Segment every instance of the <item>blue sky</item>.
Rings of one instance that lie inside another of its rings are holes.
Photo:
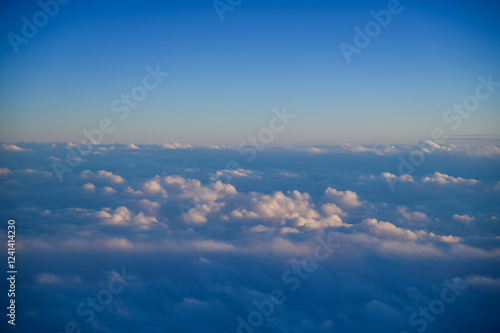
[[[29,38],[29,23],[45,18],[40,6],[55,0],[42,0],[42,5],[30,0],[1,4],[0,17],[0,169],[0,245],[7,237],[11,218],[16,224],[16,331],[142,333],[170,332],[245,333],[382,333],[500,332],[498,313],[500,306],[500,117],[500,6],[497,1],[402,1],[396,10],[393,1],[300,1],[220,0],[235,5],[221,17],[211,1],[68,1]],[[373,11],[382,17],[391,11],[391,22],[382,27],[364,48],[356,30],[373,26]],[[348,43],[360,48],[348,58],[342,51]],[[12,328],[3,316],[0,331],[9,333]],[[11,284],[3,278],[0,289],[7,291]],[[1,251],[0,261],[7,262],[7,252]],[[86,132],[95,142],[86,142]]]
[[[81,129],[96,127],[99,120],[110,115],[110,103],[122,94],[128,92],[143,79],[145,66],[159,65],[171,75],[110,135],[105,138],[106,142],[158,143],[175,141],[193,144],[237,144],[267,123],[273,108],[286,106],[301,117],[276,139],[273,144],[404,143],[428,137],[431,130],[442,123],[442,112],[472,93],[479,75],[499,77],[500,39],[499,6],[495,1],[465,2],[402,1],[403,12],[392,16],[390,24],[347,64],[339,46],[341,42],[353,43],[355,25],[361,27],[371,20],[370,11],[387,9],[387,1],[335,1],[244,1],[231,12],[226,12],[222,22],[210,1],[129,1],[118,4],[94,1],[72,2],[61,6],[58,13],[26,44],[21,44],[17,55],[7,37],[8,32],[21,33],[23,15],[30,18],[41,8],[34,2],[25,1],[3,5],[1,31],[4,36],[0,45],[1,93],[1,140],[6,142],[33,141],[37,142],[82,140]],[[498,135],[498,111],[499,93],[481,104],[480,110],[454,134],[483,134]]]

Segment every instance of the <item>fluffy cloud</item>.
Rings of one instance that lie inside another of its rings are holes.
[[[104,194],[107,195],[112,195],[117,193],[117,191],[113,188],[108,186],[104,186],[103,191]]]
[[[127,144],[126,147],[128,149],[140,149],[139,147],[134,144]]]
[[[82,178],[93,179],[102,180],[111,183],[117,184],[124,183],[125,179],[118,175],[114,174],[111,172],[103,170],[99,170],[97,173],[95,173],[89,170],[85,170],[80,173],[80,174]]]
[[[90,192],[94,192],[95,190],[95,185],[91,183],[87,183],[82,186],[83,189]]]
[[[466,179],[459,177],[455,177],[444,174],[439,172],[435,172],[432,176],[425,177],[422,181],[425,183],[430,182],[440,184],[457,184],[474,185],[478,183],[478,181],[473,179]]]
[[[15,217],[21,235],[15,248],[23,258],[23,287],[30,292],[16,295],[23,306],[18,308],[20,330],[63,331],[67,321],[76,321],[83,331],[92,329],[116,332],[199,331],[201,321],[206,332],[237,332],[238,317],[245,318],[276,289],[282,290],[286,299],[258,329],[268,332],[314,332],[337,331],[355,332],[410,331],[408,319],[412,313],[439,296],[445,279],[457,278],[470,286],[436,321],[428,323],[428,331],[474,331],[476,326],[498,328],[495,318],[495,301],[499,296],[497,267],[500,255],[498,177],[495,166],[500,162],[493,149],[486,150],[426,145],[435,152],[410,174],[399,175],[397,154],[407,154],[416,147],[394,146],[321,146],[319,154],[307,149],[271,147],[259,152],[258,162],[246,162],[237,150],[196,148],[164,150],[160,145],[141,145],[140,150],[124,145],[102,145],[97,148],[106,155],[90,156],[60,183],[52,174],[51,163],[56,159],[64,162],[66,154],[65,144],[23,144],[22,158],[12,158],[19,152],[2,150],[0,170],[0,213],[6,219]],[[76,311],[78,305],[107,287],[112,271],[123,268],[136,278],[100,312],[90,327]],[[391,191],[386,181],[398,177],[401,186]],[[227,162],[233,160],[241,162],[239,168],[229,169]],[[2,234],[8,233],[4,224]]]
[[[412,221],[427,220],[428,218],[426,214],[422,212],[413,211],[409,211],[408,207],[404,206],[398,206],[398,212],[407,220]]]
[[[474,217],[472,217],[468,215],[461,215],[455,214],[451,217],[455,220],[461,222],[470,222],[474,221]]]
[[[163,143],[161,146],[162,148],[167,149],[181,149],[190,148],[193,146],[189,144],[180,144],[176,142],[172,143]]]
[[[2,143],[2,148],[3,150],[14,151],[23,151],[24,149],[16,145],[12,144],[10,144]]]
[[[236,209],[230,214],[235,217],[256,218],[271,219],[281,223],[284,223],[286,219],[307,218],[317,218],[319,215],[311,204],[310,201],[310,196],[306,193],[301,193],[295,190],[287,193],[287,196],[282,192],[276,192],[271,195],[261,195],[257,193],[253,193],[250,202],[251,206],[250,209],[242,208]]]
[[[166,191],[162,186],[160,183],[160,179],[158,175],[153,179],[149,180],[144,183],[142,187],[144,193],[151,195],[161,194],[164,197],[168,197],[168,195]]]
[[[325,195],[330,198],[331,198],[338,204],[339,204],[344,207],[351,208],[360,206],[362,204],[359,200],[358,195],[354,192],[350,190],[344,191],[339,191],[330,187],[328,187],[325,191]]]
[[[382,221],[378,221],[375,219],[371,218],[369,219],[365,219],[356,227],[360,230],[377,236],[394,239],[401,240],[415,240],[419,237],[415,232],[397,227],[393,224],[388,222]]]
[[[399,176],[397,176],[388,172],[384,172],[382,173],[381,174],[381,178],[382,177],[387,181],[394,181],[397,179],[398,181],[405,182],[414,182],[414,180],[412,176],[407,174],[403,174]]]
[[[225,170],[218,170],[215,175],[219,178],[223,177],[223,179],[229,179],[233,177],[255,177],[260,178],[260,176],[256,175],[253,171],[239,168],[240,169],[232,170],[223,169]]]
[[[142,211],[137,214],[127,208],[128,207],[121,206],[113,210],[109,208],[104,208],[101,210],[96,212],[95,216],[101,219],[102,223],[107,224],[119,225],[120,224],[138,224],[142,225],[147,226],[153,223],[158,223],[156,217],[152,216],[146,216]]]

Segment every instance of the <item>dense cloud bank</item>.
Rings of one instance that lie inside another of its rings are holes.
[[[67,158],[74,144],[2,144],[0,151],[1,239],[6,240],[6,221],[13,217],[17,223],[18,290],[17,329],[21,332],[73,332],[221,332],[500,332],[497,310],[500,305],[500,149],[496,147],[469,147],[441,146],[430,143],[420,146],[343,146],[266,148],[253,158],[226,147],[196,147],[177,145],[102,145],[86,156]]]

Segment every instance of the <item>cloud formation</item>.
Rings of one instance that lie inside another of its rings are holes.
[[[468,159],[471,150],[455,147],[439,149],[412,175],[398,175],[396,155],[405,151],[406,147],[319,147],[324,151],[317,153],[295,148],[272,148],[260,152],[255,161],[247,162],[235,149],[177,146],[166,154],[163,146],[101,146],[104,155],[89,157],[60,183],[51,171],[52,160],[65,158],[65,144],[24,144],[22,148],[23,159],[11,158],[18,150],[4,150],[0,174],[1,214],[4,219],[15,218],[19,229],[18,254],[23,261],[23,287],[29,294],[19,294],[19,327],[38,327],[44,331],[62,332],[67,322],[74,321],[84,330],[103,330],[111,332],[176,331],[237,332],[238,317],[246,318],[278,288],[286,298],[259,327],[266,332],[355,332],[417,331],[407,318],[438,296],[445,279],[461,281],[470,287],[434,322],[430,323],[427,332],[457,331],[466,332],[481,324],[485,332],[495,332],[499,327],[493,310],[499,296],[500,228],[498,224],[499,174],[494,166],[500,159],[496,154],[476,154],[475,159]],[[110,272],[123,267],[136,277],[123,292],[114,296],[90,325],[76,311],[78,304],[107,287]],[[385,181],[396,177],[402,180],[393,193]],[[321,244],[338,244],[332,254],[316,248]],[[315,253],[329,257],[314,264]],[[227,166],[230,160],[241,161],[233,170]]]

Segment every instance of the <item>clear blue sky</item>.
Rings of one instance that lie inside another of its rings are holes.
[[[392,16],[392,20],[348,65],[339,47],[340,42],[353,43],[355,26],[362,27],[371,20],[370,11],[386,9],[388,1],[246,0],[226,14],[222,22],[210,1],[105,1],[72,1],[59,7],[59,12],[26,44],[20,44],[17,55],[7,37],[8,32],[21,34],[23,15],[30,20],[40,8],[35,1],[19,1],[1,5],[0,24],[2,39],[0,46],[0,141],[11,142],[82,141],[81,130],[95,128],[104,116],[116,122],[116,130],[105,137],[105,142],[157,143],[174,141],[193,144],[238,144],[267,125],[272,116],[272,108],[285,106],[298,116],[285,131],[276,136],[274,144],[404,143],[428,137],[432,128],[450,126],[442,121],[445,110],[474,92],[478,76],[491,74],[500,82],[500,4],[496,1],[401,1],[402,12]],[[111,102],[142,82],[146,67],[157,65],[171,74],[122,122],[110,110]],[[482,134],[499,135],[500,88],[456,131],[449,130],[449,134]]]

